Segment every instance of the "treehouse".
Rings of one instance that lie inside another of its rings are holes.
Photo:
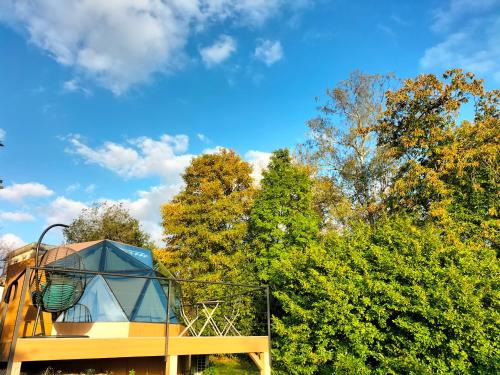
[[[69,371],[78,371],[91,368],[97,371],[110,371],[116,374],[127,374],[132,369],[137,374],[190,374],[202,369],[209,354],[248,353],[262,374],[270,374],[269,306],[263,306],[266,315],[242,318],[241,305],[258,299],[248,298],[253,293],[263,293],[261,300],[266,300],[267,289],[257,286],[177,280],[153,263],[152,251],[109,240],[96,241],[66,245],[29,253],[18,261],[7,264],[5,289],[0,306],[0,360],[7,363],[7,373],[17,375],[22,367],[27,370],[42,366]],[[254,327],[265,327],[260,331]]]

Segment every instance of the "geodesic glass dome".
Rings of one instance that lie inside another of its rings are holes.
[[[83,260],[86,271],[90,271],[85,289],[77,304],[59,315],[56,321],[61,322],[165,322],[167,305],[168,281],[154,279],[158,275],[153,268],[152,254],[150,250],[124,244],[109,240],[66,245],[78,252]],[[171,308],[169,320],[172,323],[179,323]],[[173,296],[173,300],[178,300],[177,296]]]

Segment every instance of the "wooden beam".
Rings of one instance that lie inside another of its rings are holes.
[[[264,368],[263,364],[261,361],[261,359],[258,354],[254,353],[248,353],[250,357],[260,371],[262,371]]]
[[[18,338],[15,352],[14,361],[68,360],[75,359],[141,357],[163,356],[165,349],[165,337],[130,337],[128,338]],[[225,337],[169,337],[169,355],[212,354],[239,353],[261,353],[267,351],[268,345],[268,336],[227,336]]]
[[[226,336],[224,337],[169,337],[169,354],[183,355],[188,354],[196,355],[201,354],[213,354],[236,353],[252,353],[265,351],[268,347],[268,336]]]

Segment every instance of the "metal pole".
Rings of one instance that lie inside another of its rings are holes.
[[[32,269],[27,267],[20,298],[16,318],[14,326],[13,335],[9,353],[8,360],[8,364],[6,373],[11,375],[14,360],[15,350],[19,333],[20,325],[21,319],[22,321],[23,310],[25,302],[27,290],[29,285],[29,281]]]
[[[165,335],[166,335],[165,342],[165,362],[168,362],[169,337],[170,329],[170,305],[171,293],[172,283],[169,279],[167,298],[166,326]]]
[[[269,360],[270,367],[272,370],[272,354],[271,349],[272,351],[271,338],[271,326],[270,305],[270,291],[269,284],[266,288],[267,311],[267,320],[268,340]]]
[[[46,233],[51,229],[55,227],[62,227],[67,228],[70,226],[69,225],[57,223],[58,224],[53,224],[46,228],[42,233],[37,243],[35,254],[35,267],[38,267],[39,265],[38,261],[39,259],[39,251],[42,240]]]
[[[68,228],[69,226],[65,224],[56,223],[49,226],[43,231],[37,243],[35,251],[35,295],[38,300],[39,286],[38,274],[39,260],[39,254],[40,248],[43,238],[47,232],[51,229],[55,227],[61,227]],[[32,333],[32,336],[35,336],[38,323],[40,317],[41,323],[42,335],[45,336],[45,328],[43,320],[43,315],[41,317],[40,314],[43,314],[41,311],[40,301],[37,300],[37,304],[40,306],[37,306],[37,312]]]

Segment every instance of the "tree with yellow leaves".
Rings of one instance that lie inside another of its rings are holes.
[[[469,237],[477,235],[498,245],[498,228],[500,162],[500,129],[499,90],[486,91],[482,82],[473,75],[456,69],[445,72],[442,80],[431,74],[426,74],[407,80],[399,90],[387,93],[386,110],[378,128],[380,145],[386,147],[400,166],[387,201],[392,211],[407,210],[422,219],[434,218],[447,225],[459,230],[462,236]],[[467,112],[472,112],[472,119],[459,122],[460,116],[469,117]]]
[[[193,159],[183,175],[185,187],[171,202],[162,206],[161,211],[166,244],[166,249],[156,251],[157,258],[165,264],[176,277],[192,279],[201,279],[215,281],[234,281],[239,278],[244,259],[243,242],[247,232],[247,222],[254,195],[254,188],[251,176],[251,166],[240,158],[234,151],[223,149],[216,153],[202,155]]]

